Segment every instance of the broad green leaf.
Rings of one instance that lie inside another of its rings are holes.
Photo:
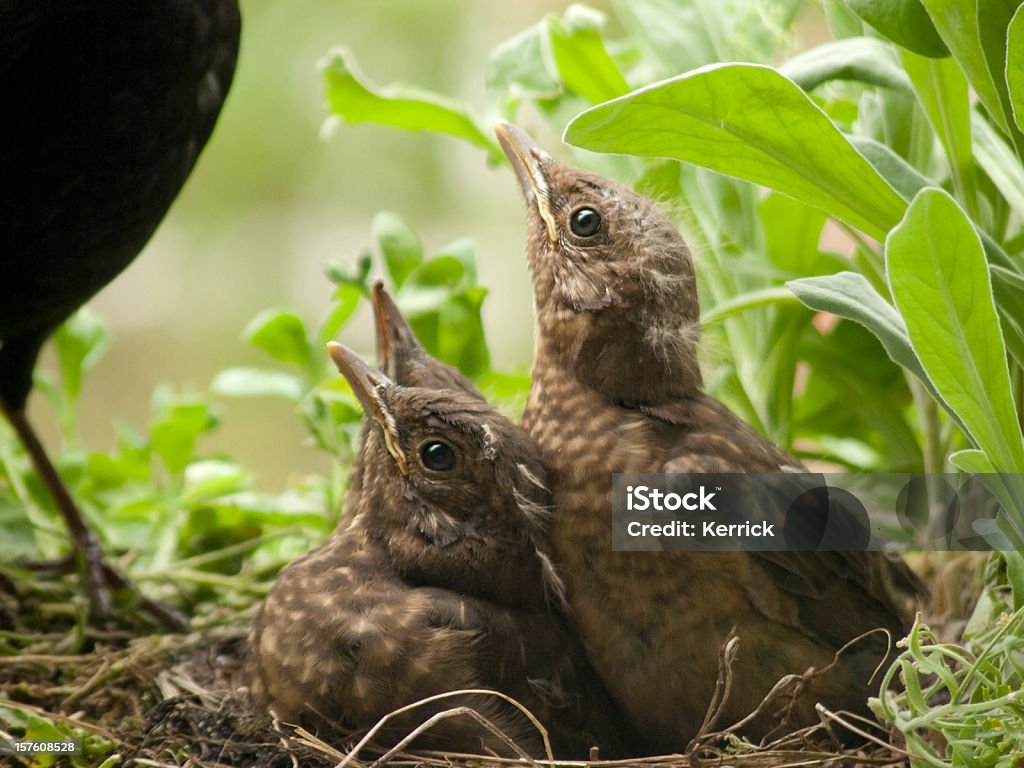
[[[242,334],[242,339],[260,349],[279,361],[298,365],[307,368],[311,365],[312,352],[303,321],[292,312],[277,308],[270,308],[260,313],[247,325]]]
[[[490,134],[481,130],[469,113],[468,109],[460,103],[433,93],[397,84],[374,90],[358,72],[349,52],[337,47],[320,62],[325,81],[328,109],[332,115],[348,123],[370,122],[411,131],[427,131],[455,136],[498,156],[500,151]]]
[[[713,65],[639,90],[581,113],[567,126],[565,141],[592,151],[675,158],[775,189],[822,210],[879,239],[900,220],[906,204],[853,147],[828,118],[798,86],[771,68],[744,64]]]
[[[1005,74],[1010,102],[1016,125],[1020,131],[1024,131],[1024,4],[1014,13],[1007,32],[1007,53]]]
[[[909,93],[911,89],[911,83],[898,61],[891,46],[875,38],[857,37],[822,44],[795,56],[779,67],[780,73],[791,79],[806,91],[811,91],[820,84],[834,80],[852,80]]]
[[[847,6],[865,21],[889,39],[906,48],[922,55],[932,57],[943,57],[949,55],[948,51],[920,0],[845,0]]]
[[[971,127],[967,80],[953,59],[930,59],[905,51],[902,56],[904,68],[909,75],[921,106],[944,149],[959,199],[966,201],[972,214],[976,212],[976,194],[975,169],[971,145]]]
[[[978,112],[972,112],[971,124],[974,141],[974,154],[977,161],[1013,210],[1024,211],[1024,168],[1011,148],[992,126]]]
[[[928,378],[912,348],[904,321],[894,307],[874,289],[863,275],[852,272],[841,272],[833,275],[804,278],[787,282],[786,286],[808,307],[817,311],[825,311],[861,324],[877,338],[893,361],[912,373],[925,384],[929,384]]]
[[[508,94],[514,98],[553,99],[563,92],[545,47],[545,23],[541,22],[500,43],[491,52],[488,60],[486,80],[488,92],[497,95]]]
[[[211,385],[211,390],[218,395],[237,397],[281,397],[298,402],[304,394],[303,382],[297,377],[286,372],[269,369],[245,367],[235,367],[222,370],[215,377]]]
[[[992,39],[990,33],[983,33],[982,29],[998,23],[997,19],[1008,0],[990,0],[985,3],[984,11],[979,14],[979,6],[973,0],[922,0],[939,34],[963,71],[984,106],[1005,132],[1009,127],[1000,90],[1005,91],[1002,74],[997,81],[987,59],[984,44]],[[1001,47],[1005,50],[1005,21],[999,25],[999,34],[1003,36]],[[1005,62],[1005,52],[999,58]]]
[[[372,224],[372,230],[384,259],[386,269],[396,289],[401,287],[410,273],[423,262],[423,252],[422,245],[417,235],[404,219],[389,211],[381,211],[375,215]]]
[[[948,194],[935,188],[923,190],[911,204],[903,221],[889,236],[886,243],[887,276],[897,305],[905,321],[913,348],[943,400],[1000,472],[1024,472],[1024,444],[1011,393],[1006,352],[993,299],[990,275],[981,241],[968,218]]]
[[[605,15],[583,4],[575,4],[569,7],[562,18],[552,15],[547,20],[548,39],[552,58],[561,79],[567,88],[595,104],[612,99],[627,93],[630,89],[618,66],[606,50],[602,36]]]

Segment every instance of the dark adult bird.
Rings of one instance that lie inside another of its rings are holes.
[[[176,197],[210,135],[232,80],[239,43],[239,13],[236,0],[117,0],[53,2],[46,0],[1,0],[0,5],[0,92],[5,109],[0,132],[0,407],[17,432],[68,525],[96,615],[108,615],[111,608],[111,590],[131,586],[104,558],[97,538],[77,508],[25,415],[32,374],[41,346],[55,328],[123,270],[142,249]],[[181,620],[147,600],[143,605],[172,625]]]
[[[528,209],[528,261],[532,273],[537,326],[531,388],[522,424],[541,446],[557,511],[552,530],[553,552],[567,586],[572,615],[594,665],[647,744],[663,752],[683,749],[700,728],[714,691],[720,646],[734,627],[741,645],[733,667],[735,681],[718,723],[727,726],[752,712],[781,677],[829,667],[839,649],[861,634],[880,627],[901,638],[911,618],[906,600],[917,583],[909,570],[877,553],[636,553],[611,551],[611,474],[618,472],[777,472],[801,467],[797,460],[759,435],[717,400],[703,393],[696,351],[700,331],[697,289],[692,258],[679,232],[653,203],[618,183],[553,160],[516,126],[499,124],[497,135],[516,172]],[[867,698],[876,692],[868,678],[886,653],[886,639],[875,634],[845,651],[827,674],[817,677],[793,710],[790,726],[816,722],[813,703],[865,713]],[[763,736],[772,723],[762,717],[743,731],[750,736]]]
[[[525,705],[551,732],[555,755],[583,758],[594,744],[610,755],[627,752],[619,718],[561,617],[562,586],[546,552],[549,497],[536,447],[526,435],[479,398],[458,390],[399,386],[340,345],[330,345],[331,354],[363,406],[371,425],[365,444],[363,483],[357,510],[348,526],[336,530],[325,544],[285,568],[258,613],[250,635],[250,688],[255,700],[282,720],[328,731],[367,729],[383,716],[403,706],[443,692],[470,689],[498,690]],[[379,737],[393,743],[435,713],[457,706],[472,707],[533,756],[543,756],[541,737],[519,711],[497,697],[476,694],[435,702],[396,719]],[[416,742],[421,747],[478,753],[485,748],[508,756],[508,746],[470,718],[445,719]]]

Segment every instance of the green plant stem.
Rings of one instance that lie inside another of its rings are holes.
[[[922,458],[926,479],[929,515],[926,533],[926,542],[933,542],[941,533],[939,527],[947,517],[943,508],[945,484],[940,474],[945,470],[945,446],[942,436],[942,426],[939,406],[926,390],[923,384],[913,375],[904,374],[918,413],[922,438]]]

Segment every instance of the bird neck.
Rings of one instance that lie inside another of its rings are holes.
[[[702,379],[696,356],[695,340],[679,336],[668,341],[656,339],[626,317],[595,314],[561,318],[549,323],[538,322],[533,368],[533,381],[558,377],[560,386],[593,390],[607,403],[632,406],[658,405],[699,395]]]

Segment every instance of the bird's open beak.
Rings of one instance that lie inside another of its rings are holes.
[[[512,165],[527,203],[533,200],[545,225],[549,239],[553,243],[557,242],[557,230],[554,217],[550,209],[549,187],[544,166],[552,161],[551,157],[542,149],[523,131],[510,123],[499,121],[495,128],[496,137]]]
[[[396,376],[402,362],[403,357],[419,349],[419,344],[409,325],[384,287],[382,281],[377,281],[372,288],[371,294],[374,309],[377,355],[380,367],[392,377]]]
[[[341,374],[345,377],[368,417],[373,418],[382,428],[386,448],[395,460],[403,475],[407,474],[406,459],[398,444],[397,429],[394,418],[382,400],[381,388],[391,384],[390,379],[379,371],[369,366],[351,350],[336,342],[328,342],[327,347],[329,353]]]

